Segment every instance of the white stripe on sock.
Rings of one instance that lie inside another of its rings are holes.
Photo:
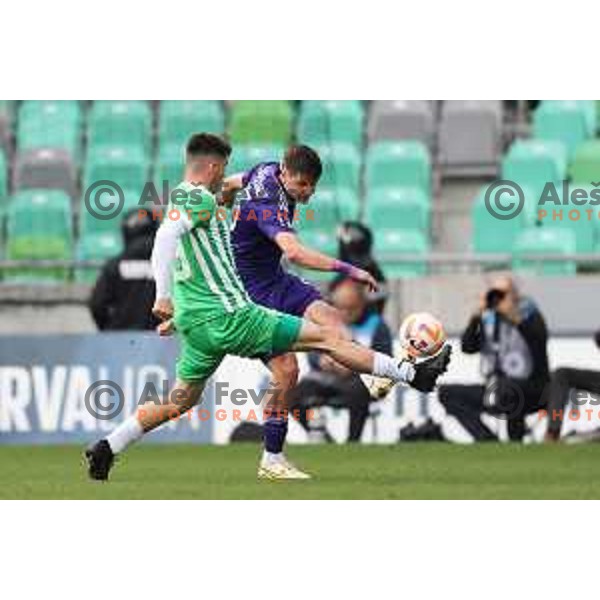
[[[401,361],[399,364],[396,359],[382,353],[376,352],[374,357],[373,374],[380,377],[386,377],[396,382],[403,382],[408,383],[414,378],[415,374],[414,366],[409,361]]]
[[[106,438],[114,454],[120,453],[131,444],[141,438],[144,433],[143,429],[137,418],[137,415],[134,413],[118,426]]]

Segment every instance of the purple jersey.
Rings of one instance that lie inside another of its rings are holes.
[[[280,170],[279,163],[260,163],[246,173],[243,178],[244,190],[238,196],[233,213],[233,222],[231,238],[236,266],[247,291],[255,302],[288,313],[301,315],[309,304],[320,297],[319,292],[311,285],[285,271],[281,264],[282,252],[274,240],[277,234],[283,232],[296,233],[292,225],[296,208],[295,203],[286,192],[279,180]]]

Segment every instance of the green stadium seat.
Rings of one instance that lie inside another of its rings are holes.
[[[346,101],[330,100],[308,100],[301,102],[299,112],[297,128],[297,138],[299,143],[313,145],[332,143],[346,143],[353,144],[358,148],[362,148],[363,138],[364,110],[361,102],[357,100]]]
[[[107,218],[103,219],[92,213],[83,206],[80,207],[79,222],[79,231],[80,237],[87,237],[106,233],[113,234],[120,231],[121,224],[125,213],[133,209],[144,209],[151,213],[153,208],[160,210],[162,206],[150,203],[146,204],[142,202],[141,195],[137,190],[123,190],[124,202],[122,209],[115,216],[113,213],[112,203],[107,199],[103,199],[102,204],[106,205],[106,214]],[[99,206],[94,206],[95,211],[101,214],[103,212]],[[160,189],[158,192],[160,198]]]
[[[19,150],[30,150],[40,148],[60,148],[69,151],[69,154],[78,162],[81,157],[81,135],[79,129],[74,127],[61,127],[53,126],[34,128],[27,130],[20,126],[19,128],[18,139]]]
[[[0,148],[0,216],[2,213],[2,207],[5,205],[8,191],[8,166],[6,158],[4,153]]]
[[[122,146],[98,146],[89,150],[85,167],[84,178],[84,189],[88,189],[91,184],[103,180],[113,181],[123,189],[134,190],[141,194],[148,180],[149,172],[149,159],[141,146],[130,145]]]
[[[46,128],[36,128],[25,131],[20,125],[18,135],[18,147],[20,151],[45,148],[58,148],[66,150],[77,165],[81,159],[82,151],[82,140],[80,131],[78,127],[58,127],[52,124]]]
[[[522,187],[525,199],[525,205],[517,217],[505,220],[499,219],[492,215],[485,204],[485,196],[489,186],[485,185],[479,192],[473,203],[471,212],[473,229],[472,241],[473,251],[477,253],[505,253],[509,251],[518,233],[524,228],[534,224],[537,214],[537,208],[538,194],[530,188]],[[508,205],[510,198],[505,199],[502,195],[502,201]],[[496,205],[492,201],[492,206]]]
[[[596,245],[597,231],[599,226],[597,218],[598,206],[591,205],[591,193],[595,188],[589,185],[579,185],[571,184],[568,191],[571,196],[571,202],[563,205],[563,187],[557,185],[557,193],[558,203],[548,201],[540,204],[538,208],[540,227],[548,229],[566,229],[572,231],[575,237],[576,252],[581,253],[590,253],[594,251]],[[576,188],[584,191],[583,199],[575,204],[572,197]],[[592,210],[592,220],[588,215],[587,210]],[[545,215],[539,211],[546,211]]]
[[[574,208],[570,207],[563,207],[563,215],[562,219],[551,219],[552,209],[548,210],[548,215],[541,222],[540,229],[556,229],[572,231],[575,238],[575,251],[578,253],[593,253],[596,247],[597,229],[596,223],[588,219],[584,211],[586,207],[579,207],[580,217],[577,221],[569,219],[568,214]],[[597,211],[594,211],[594,219],[597,215]]]
[[[160,146],[158,158],[155,164],[154,181],[160,193],[163,181],[167,181],[171,190],[182,181],[185,167],[184,158],[184,150],[181,145],[177,144]]]
[[[72,260],[72,250],[68,240],[51,236],[43,237],[25,237],[7,240],[6,259],[11,260],[30,260],[34,261],[49,260]],[[65,283],[69,278],[69,269],[61,267],[26,267],[22,268],[6,270],[3,276],[4,282],[17,283],[33,283],[37,284],[54,283]]]
[[[232,174],[244,172],[261,162],[280,162],[285,152],[286,147],[282,145],[262,144],[246,144],[244,145],[238,145],[234,147],[228,166],[228,173]]]
[[[290,142],[292,135],[292,126],[293,114],[291,105],[289,101],[258,101],[236,101],[231,108],[230,119],[230,136],[233,144],[246,143],[254,144],[263,143],[286,145]]]
[[[377,232],[379,229],[418,230],[429,236],[431,209],[429,200],[424,191],[418,187],[401,187],[399,188],[375,188],[368,191],[366,202],[366,215],[368,225]]]
[[[527,186],[535,190],[541,191],[547,182],[561,181],[567,179],[567,157],[566,148],[559,142],[531,139],[529,140],[518,140],[513,144],[504,158],[502,166],[502,179],[513,181],[522,186]]]
[[[426,256],[429,250],[429,241],[423,232],[415,230],[381,229],[376,232],[374,248],[376,258],[380,263],[382,269],[386,276],[391,279],[422,276],[427,273],[427,266],[425,260],[408,263],[400,260],[402,255],[416,254]]]
[[[336,228],[345,220],[356,220],[358,216],[359,202],[357,195],[353,190],[338,188],[318,188],[314,196],[307,205],[297,205],[297,210],[299,214],[299,222],[297,226],[298,231],[317,230],[335,232]]]
[[[19,192],[13,196],[7,210],[7,259],[18,260],[68,260],[72,258],[72,226],[71,205],[69,197],[61,191],[27,190]],[[4,279],[13,282],[58,282],[68,280],[69,272],[68,268],[56,268],[46,269],[39,267],[31,267],[8,271]]]
[[[54,235],[72,240],[72,221],[71,204],[69,196],[63,192],[56,190],[29,189],[17,192],[12,196],[7,210],[8,230],[11,236]]]
[[[572,156],[579,145],[594,134],[590,127],[589,111],[578,101],[543,101],[535,111],[533,125],[534,137],[538,139],[558,141],[564,143],[569,156]]]
[[[360,185],[361,157],[359,150],[355,147],[349,144],[332,144],[324,146],[316,146],[315,149],[320,155],[323,165],[323,173],[318,185],[323,187],[348,188],[358,193]]]
[[[159,143],[161,147],[165,145],[175,145],[184,146],[191,135],[202,131],[220,134],[225,133],[225,117],[222,103],[218,101],[178,100],[165,100],[160,102],[159,123]]]
[[[19,111],[19,121],[24,122],[25,125],[40,122],[49,122],[53,121],[65,124],[75,122],[81,125],[82,113],[81,107],[79,101],[73,100],[61,101],[63,100],[28,100],[21,103]]]
[[[367,151],[366,164],[366,186],[368,190],[380,187],[421,187],[429,198],[431,192],[431,164],[428,150],[423,143],[416,141],[383,141],[372,144]]]
[[[77,247],[76,256],[77,260],[108,260],[118,255],[123,250],[123,243],[120,231],[118,230],[111,232],[99,232],[87,234],[81,237]],[[75,270],[75,278],[77,282],[93,284],[97,279],[100,269],[94,268],[80,268]]]
[[[544,260],[542,261],[528,260],[524,257],[546,254],[573,255],[577,249],[574,231],[567,229],[555,228],[533,227],[523,231],[518,235],[513,248],[513,269],[519,271],[532,271],[537,274],[548,275],[574,275],[576,271],[576,263],[572,261],[564,261],[560,262]]]
[[[337,255],[337,240],[335,234],[335,232],[327,229],[314,228],[300,231],[299,235],[303,242],[305,244],[311,248],[313,248],[331,256]]]
[[[593,137],[597,131],[598,125],[598,119],[596,109],[596,101],[592,100],[579,100],[575,102],[577,102],[583,109],[585,113],[587,125],[589,130],[589,135]]]
[[[570,177],[573,182],[589,185],[593,182],[600,182],[600,140],[590,140],[581,144],[577,149],[573,158],[570,169]]]
[[[135,145],[140,147],[149,153],[151,149],[152,135],[152,111],[147,101],[94,101],[89,113],[88,135],[90,148],[94,149],[98,146],[106,146]]]
[[[25,101],[20,105],[17,133],[17,147],[20,152],[42,148],[66,149],[76,162],[80,161],[82,148],[82,111],[79,101]]]

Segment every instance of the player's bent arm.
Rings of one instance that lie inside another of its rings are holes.
[[[290,262],[302,267],[322,271],[336,271],[336,260],[315,250],[308,248],[301,243],[295,234],[287,232],[277,233],[275,237],[276,243]]]
[[[175,220],[167,219],[161,225],[156,235],[151,260],[153,274],[156,286],[156,292],[155,313],[158,307],[158,313],[162,311],[161,305],[170,306],[172,278],[172,266],[176,258],[177,246],[180,238],[191,229],[191,224],[189,220],[185,218]],[[172,315],[164,314],[156,314],[162,318],[168,318]]]
[[[220,203],[221,204],[227,207],[232,207],[236,195],[243,187],[243,181],[244,173],[239,173],[229,177],[224,180],[221,192]]]
[[[364,283],[371,289],[377,289],[377,284],[373,277],[368,273],[349,264],[326,255],[303,245],[294,233],[286,232],[277,233],[274,240],[289,261],[299,266],[310,269],[322,271],[337,272],[341,273],[359,282]]]

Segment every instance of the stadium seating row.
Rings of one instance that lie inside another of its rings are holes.
[[[502,148],[502,103],[498,101],[374,101],[369,106],[359,101],[306,101],[296,104],[286,101],[240,101],[228,107],[220,101],[97,101],[90,104],[74,101],[2,101],[0,107],[0,161],[0,214],[6,213],[5,258],[103,258],[120,245],[117,222],[94,219],[82,208],[81,191],[96,181],[114,180],[125,190],[126,206],[135,206],[148,179],[173,185],[179,181],[183,165],[182,146],[191,131],[228,131],[235,148],[230,164],[231,173],[280,155],[293,135],[317,148],[326,166],[316,203],[316,220],[306,220],[299,226],[303,237],[330,252],[335,242],[332,234],[341,219],[362,217],[377,230],[376,249],[392,277],[424,274],[424,264],[400,264],[393,257],[408,253],[429,252],[433,162],[456,172],[485,173],[496,168]],[[600,143],[596,138],[598,104],[594,101],[542,101],[533,118],[533,139],[516,141],[501,161],[503,178],[517,181],[525,190],[526,208],[517,220],[501,221],[491,218],[484,204],[484,189],[473,204],[473,249],[479,252],[505,252],[514,245],[515,252],[591,252],[600,249],[600,233],[595,223],[557,221],[536,226],[536,195],[544,182],[567,179],[586,185],[600,180]],[[34,206],[38,217],[27,222],[18,205]],[[67,235],[46,225],[55,222],[67,223]],[[53,274],[62,279],[66,271]]]
[[[6,209],[6,258],[16,260],[69,260],[73,258],[103,260],[120,248],[119,218],[97,219],[87,210],[72,211],[72,202],[63,190],[24,190],[14,195]],[[393,265],[393,254],[425,253],[429,247],[427,235],[430,218],[430,206],[424,191],[416,187],[382,188],[369,201],[368,221],[378,232],[376,250],[384,261]],[[359,207],[358,196],[349,189],[322,188],[316,196],[317,212],[307,206],[299,215],[298,228],[303,239],[327,252],[336,251],[333,233],[341,220],[357,218]],[[12,271],[4,279],[30,281],[34,276],[42,280],[63,280],[69,276],[65,269],[44,272],[39,269]],[[393,275],[418,275],[424,273],[424,265],[394,265]],[[139,195],[134,191],[125,191],[124,210],[140,206]],[[82,272],[77,274],[77,280],[93,280],[93,271],[87,271],[88,277]]]
[[[29,101],[21,104],[17,129],[17,151],[13,172],[13,188],[42,187],[42,182],[48,182],[47,187],[64,189],[73,196],[77,192],[78,167],[83,167],[83,188],[94,178],[99,162],[102,173],[114,168],[114,179],[123,187],[129,188],[153,171],[158,179],[178,180],[182,167],[182,145],[189,133],[200,128],[220,132],[225,128],[224,112],[218,102],[161,102],[158,132],[158,151],[156,167],[152,170],[152,114],[146,102],[95,102],[90,109],[86,127],[88,144],[87,156],[82,160],[82,111],[79,102],[49,102]],[[342,107],[334,114],[340,117],[324,118],[321,102],[309,101],[301,104],[298,120],[299,138],[318,147],[326,164],[324,185],[346,185],[359,190],[361,172],[362,108],[360,102],[330,102],[325,104]],[[232,159],[231,170],[243,169],[258,160],[279,156],[291,136],[289,103],[259,103],[260,111],[249,112],[251,107],[242,102],[246,109],[235,111],[231,118],[231,133],[236,150]],[[392,168],[395,162],[392,142],[373,145]],[[395,131],[382,129],[374,140],[410,137],[409,129]],[[425,164],[426,147],[413,150],[413,154]],[[281,105],[282,119],[277,120],[278,110],[272,104]],[[376,172],[367,180],[367,186],[372,185]],[[408,152],[398,147],[397,153]],[[265,114],[259,119],[258,112]]]
[[[44,246],[54,248],[46,258],[70,258],[73,244],[77,258],[103,258],[107,249],[116,247],[118,236],[117,222],[94,219],[84,208],[77,191],[77,172],[81,170],[84,190],[95,181],[114,180],[125,190],[126,206],[135,206],[146,181],[152,176],[158,187],[164,179],[174,186],[180,179],[183,164],[182,145],[192,130],[223,131],[226,117],[220,102],[161,102],[158,113],[158,159],[152,169],[152,112],[146,102],[99,102],[91,104],[86,120],[79,102],[23,102],[17,109],[17,152],[13,170],[14,193],[8,202],[6,258],[37,259]],[[333,242],[332,234],[341,218],[359,218],[360,210],[364,108],[361,102],[329,102],[307,101],[300,105],[297,127],[319,151],[326,165],[318,200],[318,218],[307,225],[303,233]],[[423,143],[383,141],[371,145],[366,154],[366,184],[370,190],[368,219],[374,226],[406,232],[413,229],[421,241],[406,248],[428,247],[431,194],[431,163],[428,149]],[[240,102],[231,111],[229,128],[235,149],[231,162],[231,172],[242,170],[258,162],[280,156],[289,138],[292,121],[291,103],[286,102]],[[46,244],[48,236],[58,239],[62,234],[44,229],[44,213],[56,211],[58,194],[50,194],[48,202],[41,202],[44,189],[63,190],[75,200],[66,220],[77,225],[63,243]],[[25,219],[14,206],[18,204],[28,205],[27,190],[38,198],[36,209],[41,218],[24,228],[13,224]],[[82,152],[82,136],[73,133],[84,128],[88,151]],[[386,234],[380,238],[398,246],[393,235]],[[103,243],[92,243],[101,236]],[[329,144],[332,134],[337,141]]]
[[[294,122],[296,138],[316,146],[353,147],[359,156],[365,139],[370,143],[379,141],[420,140],[446,166],[494,169],[501,149],[502,104],[498,101],[451,101],[441,104],[431,101],[374,101],[368,113],[361,101],[305,101],[300,103],[296,120],[290,101],[243,101],[233,103],[227,120],[222,103],[215,101],[162,101],[157,112],[156,143],[159,170],[170,170],[175,165],[180,166],[181,146],[190,132],[201,130],[220,132],[227,130],[235,145],[266,146],[265,151],[285,146],[294,136]],[[92,155],[98,146],[140,147],[150,158],[154,158],[154,143],[153,113],[147,101],[95,101],[86,112],[78,101],[25,101],[17,107],[9,104],[0,105],[0,140],[6,146],[15,119],[17,162],[29,165],[39,157],[31,151],[52,149],[65,151],[76,168],[81,164],[84,137]],[[351,150],[338,150],[336,154],[350,154]],[[17,178],[14,187],[21,187],[24,183]],[[49,160],[47,154],[39,160]],[[434,152],[439,144],[439,155]]]
[[[517,218],[502,220],[491,215],[485,201],[487,186],[483,188],[473,203],[472,220],[474,226],[473,249],[481,253],[505,252],[506,248],[514,247],[517,253],[536,254],[549,253],[561,255],[600,252],[600,221],[592,196],[596,183],[600,183],[600,140],[595,139],[598,123],[598,103],[594,101],[543,101],[534,113],[532,138],[515,141],[504,156],[501,165],[501,178],[518,184],[523,193],[524,207]],[[543,273],[573,273],[577,269],[573,262],[550,262],[543,266]],[[580,201],[573,203],[570,198],[575,189],[580,190]],[[570,186],[565,193],[562,183],[568,179]]]

